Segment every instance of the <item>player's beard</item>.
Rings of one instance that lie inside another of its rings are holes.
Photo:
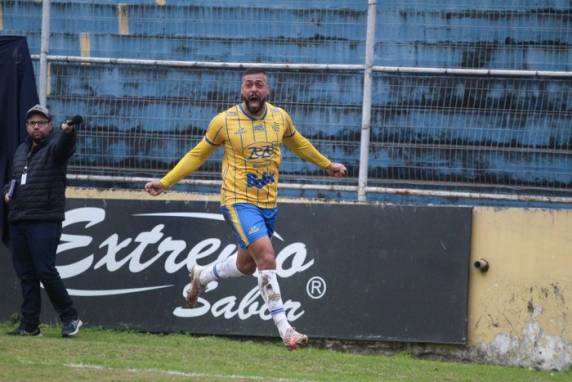
[[[266,101],[266,97],[252,96],[248,98],[243,96],[242,95],[242,99],[245,105],[248,112],[253,115],[257,115],[262,111],[264,110],[265,105]]]

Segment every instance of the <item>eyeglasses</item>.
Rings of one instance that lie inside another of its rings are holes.
[[[26,121],[27,125],[32,126],[38,125],[39,126],[46,126],[49,122],[50,121],[42,120],[40,121]]]

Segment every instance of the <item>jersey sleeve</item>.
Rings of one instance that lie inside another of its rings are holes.
[[[292,138],[292,137],[298,133],[294,124],[290,116],[287,112],[282,109],[280,109],[285,126],[284,139]]]
[[[209,125],[205,134],[205,139],[209,144],[217,146],[224,143],[224,136],[223,129],[224,131],[225,113],[220,113],[211,121]]]
[[[283,141],[286,146],[299,157],[312,163],[322,168],[326,168],[332,163],[329,159],[319,152],[311,142],[300,133],[297,130],[288,114],[284,113],[286,116],[285,120],[286,124]]]
[[[163,177],[160,181],[164,186],[168,188],[187,176],[191,173],[199,169],[202,165],[214,152],[218,146],[224,142],[224,138],[222,133],[224,120],[222,114],[218,114],[211,122],[202,140],[182,158],[179,161],[176,166]]]

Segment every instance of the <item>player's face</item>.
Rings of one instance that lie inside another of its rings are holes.
[[[32,114],[26,122],[26,128],[29,135],[34,141],[39,141],[45,138],[50,132],[52,128],[52,123],[46,118],[40,114]]]
[[[242,99],[249,113],[256,115],[264,110],[264,106],[269,94],[269,88],[266,75],[262,73],[245,75],[242,79],[241,94]]]

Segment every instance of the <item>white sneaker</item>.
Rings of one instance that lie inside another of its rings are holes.
[[[288,347],[289,350],[295,350],[298,346],[303,347],[307,346],[309,342],[308,336],[298,332],[292,327],[287,330],[283,339],[284,344]]]
[[[186,299],[188,307],[192,308],[196,303],[200,294],[201,294],[204,288],[200,281],[200,275],[204,268],[200,265],[196,264],[189,275],[191,280],[191,286],[187,293]]]

